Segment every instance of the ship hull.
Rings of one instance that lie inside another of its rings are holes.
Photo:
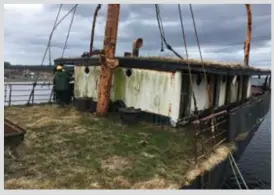
[[[187,186],[185,186],[180,189],[220,189],[228,177],[231,170],[229,159],[227,159],[224,161],[209,172],[204,175],[197,178],[193,181],[191,185]],[[256,132],[259,128],[262,122],[261,122],[255,126],[254,127],[249,133],[247,137],[244,139],[239,141],[235,141],[238,149],[233,154],[234,158],[236,162],[239,161],[247,147]]]
[[[271,96],[269,91],[266,93],[258,96],[256,101],[251,100],[245,104],[249,106],[242,106],[237,109],[238,115],[229,118],[230,122],[230,125],[228,125],[229,132],[228,137],[232,138],[231,137],[231,131],[237,131],[234,134],[233,140],[236,145],[237,150],[232,155],[237,163],[241,158],[247,147],[257,131],[264,120],[265,115],[268,113],[270,106],[270,100]],[[228,158],[211,170],[207,172],[203,175],[196,178],[190,185],[182,187],[181,189],[220,189],[228,177],[231,172],[231,166]],[[243,132],[239,133],[239,129],[241,131],[243,126],[237,126],[237,124],[243,123],[243,120],[246,125],[245,127],[252,126],[248,130]],[[242,115],[247,112],[252,119]],[[234,111],[233,115],[235,113],[235,109]]]
[[[248,145],[259,128],[269,110],[271,96],[269,91],[267,93],[257,96],[254,101],[253,97],[245,103],[237,107],[231,108],[229,112],[228,119],[230,121],[228,125],[228,140],[233,141],[236,145],[237,150],[233,154],[235,161],[239,161],[242,156]],[[196,178],[189,186],[185,186],[180,189],[220,189],[222,185],[229,175],[228,174],[231,170],[229,159],[227,159],[212,169],[211,171],[207,172],[202,176]],[[75,106],[78,110],[91,112],[89,111],[95,112],[96,108],[96,103],[91,100],[87,99],[75,99]],[[92,102],[89,107],[87,106],[89,101]],[[168,118],[166,121],[169,122]]]

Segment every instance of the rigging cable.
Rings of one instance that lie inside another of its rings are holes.
[[[62,4],[60,4],[55,20],[53,26],[52,30],[49,36],[49,41],[48,39],[47,47],[44,53],[42,60],[41,65],[43,65],[45,58],[50,46],[51,42],[51,41],[55,27],[59,18],[60,13],[62,8]],[[27,103],[28,105],[30,101],[32,96],[34,95],[34,88],[35,88],[39,77],[39,73],[38,72],[35,80],[36,81],[34,81],[32,90],[29,96],[29,98]]]
[[[194,30],[195,31],[195,35],[199,51],[201,61],[202,65],[203,72],[205,80],[205,83],[207,87],[207,89],[209,96],[210,103],[212,103],[213,104],[209,106],[211,107],[212,105],[211,114],[215,113],[214,112],[213,98],[211,94],[209,94],[210,90],[210,87],[209,87],[206,73],[205,66],[202,55],[200,43],[196,26],[194,14],[191,3],[189,6],[192,18]],[[214,122],[212,119],[211,123],[212,122],[211,126],[212,128],[213,139],[215,139],[215,132],[214,123],[216,123],[216,119]],[[249,189],[248,188],[241,175],[241,174],[238,169],[237,164],[236,163],[236,168],[240,175],[247,189]],[[235,162],[232,155],[232,160]]]
[[[51,30],[50,36],[48,41],[48,45],[49,59],[49,65],[51,65],[51,41],[53,34],[54,30],[54,26],[56,26],[57,21],[58,21],[62,6],[64,5],[60,4],[60,6],[55,20],[52,31]],[[46,49],[45,54],[46,56],[47,51]],[[43,62],[42,63],[43,65]]]
[[[41,66],[43,65],[47,52],[50,45],[49,45],[53,35],[53,33],[62,21],[73,11],[74,11],[75,7],[76,7],[79,5],[77,4],[71,8],[58,22],[54,25],[52,30],[50,34],[49,41],[48,39],[48,44],[43,57],[41,64]],[[61,10],[61,6],[62,7],[61,5],[59,9]]]
[[[168,50],[172,51],[178,58],[183,59],[183,57],[174,50],[167,42],[165,38],[165,36],[162,31],[163,31],[163,24],[161,27],[160,23],[161,24],[160,12],[159,8],[157,4],[155,4],[155,8],[157,21],[159,26],[159,29],[161,29],[160,32],[161,37],[166,46]]]
[[[61,11],[62,5],[63,4],[61,4],[58,11],[53,27],[51,32],[49,38],[46,49],[43,56],[42,61],[40,65],[41,66],[43,65],[46,55],[50,46],[51,41],[53,34],[53,33],[61,22],[74,10],[74,8],[78,6],[78,4],[77,4],[68,11],[67,14],[66,14],[58,21],[59,16]],[[34,89],[36,85],[40,74],[38,73],[33,84],[33,87],[31,92],[29,96],[29,98],[27,103],[28,105],[31,99],[32,95],[34,95]]]
[[[232,163],[231,157],[229,155],[228,159],[229,158],[230,165],[233,172],[233,174],[237,183],[238,186],[240,188],[238,189],[242,189],[242,187],[237,176],[236,172]]]
[[[74,9],[70,23],[66,39],[63,49],[63,51],[61,57],[63,58],[65,51],[67,47],[67,45],[68,39],[70,35],[71,29],[74,19],[77,8],[77,5]]]
[[[184,28],[183,19],[181,8],[181,6],[182,5],[178,4],[178,10],[180,19],[180,23],[183,37],[185,50],[187,63],[188,65],[189,79],[192,95],[194,106],[194,113],[197,121],[198,119],[199,121],[198,112],[197,103],[194,91],[193,89],[194,89],[193,85],[191,69],[189,61],[189,58],[187,46],[186,37]],[[197,165],[197,152],[196,154],[196,158],[195,159]],[[200,123],[198,127],[200,131],[201,129]],[[195,143],[196,145],[197,143],[197,139],[196,139]],[[195,133],[195,139],[196,137],[196,131]],[[203,177],[201,177],[201,180],[203,180]],[[197,146],[196,147],[197,149]]]
[[[93,44],[94,36],[95,26],[98,13],[98,12],[101,8],[101,4],[98,4],[95,10],[94,15],[92,29],[91,35],[90,48],[89,52],[91,53],[93,49]]]
[[[241,173],[235,160],[231,152],[229,154],[229,158],[230,162],[232,160],[233,163],[236,169],[236,170],[238,173],[246,189],[249,189]],[[237,177],[237,175],[234,176]]]
[[[205,80],[205,83],[208,87],[208,82],[207,80],[206,73],[204,65],[204,63],[203,59],[200,45],[199,40],[198,34],[195,21],[194,15],[193,11],[192,6],[193,5],[189,4],[191,14],[194,28],[195,34],[196,39],[199,51],[199,53],[202,64],[203,71]],[[209,87],[208,90],[209,92]]]
[[[192,10],[192,6],[193,5],[189,4],[191,14],[193,23],[194,31],[195,31],[195,35],[199,51],[202,67],[205,81],[205,82],[207,89],[208,94],[209,94],[209,99],[210,103],[212,103],[213,104],[208,106],[212,106],[211,112],[212,115],[214,113],[213,96],[210,94],[209,93],[210,91],[210,87],[208,83],[205,67],[205,65],[203,59],[201,50],[200,43],[197,30],[195,20],[193,9]],[[215,140],[215,134],[214,121],[215,123],[217,122],[212,120],[211,123],[212,121],[212,133],[214,138],[212,139]]]
[[[161,44],[161,52],[165,51],[164,50],[163,41],[163,35],[165,38],[165,35],[162,22],[161,17],[159,14],[159,8],[157,4],[155,4],[156,13],[156,17],[160,18],[158,19],[160,20],[157,20],[158,25],[160,34]]]
[[[178,8],[180,20],[181,28],[183,36],[184,43],[186,56],[186,60],[188,61],[188,68],[189,76],[190,84],[192,91],[192,95],[194,103],[194,104],[195,109],[194,107],[196,113],[198,112],[197,103],[193,88],[192,76],[190,64],[188,60],[189,60],[188,51],[187,46],[185,33],[184,28],[182,16],[182,13],[180,4],[178,4]]]

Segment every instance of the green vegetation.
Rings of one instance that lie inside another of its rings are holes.
[[[132,188],[144,189],[180,188],[185,181],[185,175],[193,164],[193,141],[189,132],[184,129],[176,129],[165,127],[159,127],[154,125],[143,123],[129,126],[121,124],[117,116],[110,115],[106,118],[99,118],[92,114],[80,113],[71,108],[60,109],[52,105],[42,105],[30,107],[11,107],[5,108],[5,117],[27,129],[27,133],[24,141],[17,151],[20,156],[13,160],[12,156],[5,151],[5,188],[8,189],[68,189],[127,189]]]

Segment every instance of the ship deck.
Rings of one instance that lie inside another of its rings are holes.
[[[65,189],[63,188],[82,189],[155,189],[178,188],[182,187],[185,182],[187,177],[196,177],[190,174],[186,177],[194,168],[194,152],[193,135],[189,129],[177,129],[166,127],[159,127],[154,125],[141,122],[132,126],[122,125],[118,116],[109,116],[106,118],[97,118],[93,113],[81,113],[70,107],[63,109],[59,108],[54,105],[40,105],[38,106],[25,107],[15,106],[5,108],[5,117],[27,130],[24,141],[17,151],[19,159],[15,160],[5,152],[5,189],[12,189],[18,188],[29,189]]]

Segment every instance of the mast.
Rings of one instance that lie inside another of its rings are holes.
[[[244,56],[244,62],[246,66],[249,66],[249,61],[250,45],[251,40],[252,24],[252,12],[251,5],[249,4],[245,4],[247,13],[247,32],[246,39],[245,43],[244,48],[245,51],[243,52],[245,53]]]
[[[110,98],[110,94],[112,82],[112,77],[114,68],[118,66],[118,60],[114,59],[116,46],[118,27],[120,8],[120,4],[108,4],[107,17],[106,23],[105,30],[104,44],[103,53],[100,57],[101,66],[101,70],[99,84],[98,98],[97,109],[97,114],[98,116],[102,116],[106,114],[108,110],[109,106]]]

